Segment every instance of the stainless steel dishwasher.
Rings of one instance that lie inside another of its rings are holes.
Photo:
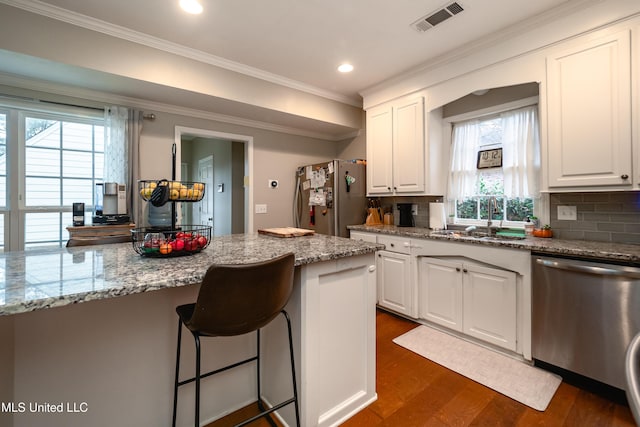
[[[634,335],[640,331],[640,268],[585,260],[534,255],[532,257],[532,352],[533,358],[588,377],[621,389],[626,389],[624,366],[625,352]]]

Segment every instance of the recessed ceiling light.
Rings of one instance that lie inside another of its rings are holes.
[[[343,64],[342,64],[338,67],[338,71],[343,73],[347,73],[353,71],[354,67],[351,64],[345,63]]]
[[[182,8],[182,9],[191,14],[198,14],[202,13],[203,9],[203,8],[199,1],[197,0],[180,0],[179,4]]]

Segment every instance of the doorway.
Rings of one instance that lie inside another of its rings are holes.
[[[176,154],[181,157],[177,162],[181,167],[177,174],[184,181],[205,182],[205,194],[203,200],[197,203],[189,203],[182,209],[183,221],[187,223],[213,225],[213,236],[250,232],[253,228],[253,219],[248,208],[252,205],[253,195],[251,185],[251,176],[253,153],[253,137],[207,130],[177,126],[175,130]]]
[[[213,156],[211,155],[204,158],[198,158],[198,181],[205,183],[205,188],[209,188],[211,191],[206,191],[196,210],[198,214],[197,223],[198,224],[213,226],[213,214],[215,210],[214,203],[213,191],[220,191],[214,188],[214,163]],[[224,183],[219,183],[218,186],[221,190],[224,190]]]

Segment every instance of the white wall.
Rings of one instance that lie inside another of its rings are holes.
[[[254,185],[253,192],[254,204],[268,204],[268,214],[254,214],[254,207],[248,207],[253,218],[254,230],[246,230],[249,232],[268,227],[293,226],[292,206],[295,183],[295,171],[298,166],[333,159],[338,155],[339,149],[349,146],[350,142],[340,143],[268,131],[230,124],[160,112],[156,114],[156,121],[145,121],[140,144],[141,156],[141,179],[159,179],[169,177],[171,173],[171,148],[174,141],[175,126],[179,126],[249,136],[253,137],[254,160],[253,181]],[[279,179],[280,186],[275,190],[268,187],[268,179]],[[177,155],[177,166],[182,162],[179,149]]]

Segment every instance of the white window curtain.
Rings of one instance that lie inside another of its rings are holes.
[[[540,151],[537,112],[537,106],[532,106],[507,112],[501,114],[503,131],[503,162],[504,192],[506,197],[513,198],[539,198],[539,191]]]
[[[536,105],[506,112],[501,114],[503,134],[502,138],[503,158],[504,195],[509,198],[539,198],[539,190],[540,152],[537,113]],[[464,199],[478,195],[478,184],[477,155],[479,150],[480,134],[479,120],[471,120],[466,122],[455,125],[452,137],[451,163],[448,187],[448,197],[451,201]]]
[[[105,182],[128,183],[128,172],[129,168],[128,161],[127,125],[129,110],[124,107],[113,106],[105,109],[104,154],[104,167],[103,178]]]
[[[127,190],[127,211],[135,223],[139,202],[136,182],[139,177],[139,145],[144,113],[140,111],[123,107],[114,106],[105,108],[104,175],[104,182],[110,182],[125,183]]]
[[[453,133],[453,140],[451,150],[451,163],[448,187],[448,196],[450,200],[460,200],[477,195],[477,187],[476,164],[479,140],[480,140],[480,129],[478,119],[455,125]]]

